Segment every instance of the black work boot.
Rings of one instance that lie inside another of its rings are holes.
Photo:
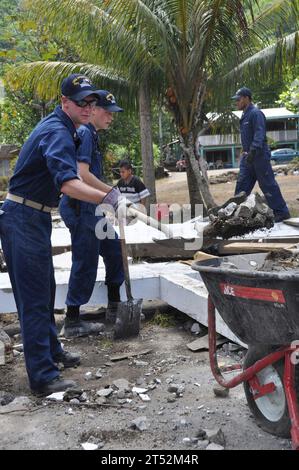
[[[108,305],[106,311],[105,318],[107,323],[114,324],[115,324],[117,311],[119,303],[120,303],[120,286],[119,284],[111,283],[107,283],[108,297]]]
[[[54,362],[63,364],[65,368],[69,368],[74,367],[80,364],[80,354],[76,353],[72,353],[67,351],[63,351],[62,353],[54,357]]]
[[[37,389],[32,389],[32,393],[37,396],[40,397],[49,395],[53,393],[65,391],[70,388],[73,388],[77,386],[77,385],[74,381],[70,380],[65,380],[60,377],[56,377],[56,378],[44,385]]]

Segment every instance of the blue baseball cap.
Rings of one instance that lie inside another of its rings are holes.
[[[61,87],[61,91],[62,95],[71,99],[77,101],[84,99],[84,98],[93,94],[99,97],[99,90],[96,90],[95,86],[91,83],[90,79],[86,76],[81,74],[71,74],[63,80]]]
[[[97,90],[99,96],[96,103],[96,106],[106,109],[107,111],[114,112],[122,112],[123,110],[122,108],[117,105],[115,98],[113,94],[106,90]]]
[[[235,94],[231,99],[237,99],[243,96],[244,97],[248,96],[251,100],[252,96],[252,93],[250,89],[246,87],[241,87],[241,88],[237,90]]]

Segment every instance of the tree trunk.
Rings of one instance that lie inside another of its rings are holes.
[[[204,166],[204,162],[202,158],[198,160],[196,157],[195,141],[193,138],[193,134],[191,131],[188,135],[181,138],[181,144],[186,158],[189,164],[189,168],[187,172],[188,179],[188,183],[190,199],[190,203],[193,207],[194,204],[204,204],[204,214],[209,209],[215,206],[215,203],[211,194],[206,174],[206,169]]]
[[[149,209],[150,204],[155,204],[156,202],[155,170],[154,165],[153,146],[152,135],[151,104],[149,88],[147,82],[143,82],[140,86],[139,91],[139,112],[140,120],[141,142],[141,146],[143,170],[143,179],[145,186],[149,189],[151,196],[146,201],[146,208]]]
[[[202,204],[204,205],[199,189],[198,184],[193,171],[189,162],[189,158],[187,157],[188,164],[186,169],[188,186],[189,196],[191,206],[194,208],[196,204]]]

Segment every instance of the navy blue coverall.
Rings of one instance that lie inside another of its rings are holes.
[[[54,271],[52,261],[51,238],[52,225],[51,214],[6,199],[2,207],[3,213],[0,217],[0,236],[17,307],[21,328],[26,366],[31,388],[37,390],[60,375],[54,358],[61,353],[62,349],[57,337],[54,315],[55,285]],[[67,181],[77,179],[76,152],[76,142],[78,138],[75,126],[59,105],[54,111],[37,125],[22,148],[9,187],[9,192],[47,206],[54,207],[58,205],[61,186]]]
[[[66,225],[70,229],[72,244],[72,265],[66,302],[66,306],[80,306],[88,303],[93,291],[96,280],[98,266],[99,256],[103,257],[106,270],[106,284],[115,284],[120,285],[124,282],[124,277],[120,243],[116,233],[110,225],[109,231],[110,236],[100,240],[96,235],[96,226],[99,222],[104,227],[109,224],[104,215],[95,215],[96,205],[88,203],[72,200],[67,196],[63,196],[59,206],[61,215]],[[77,161],[89,164],[89,171],[100,180],[103,175],[102,166],[102,157],[98,149],[98,136],[96,130],[92,124],[79,127],[78,132],[81,143],[77,152]],[[113,233],[114,238],[111,238],[111,233]]]
[[[279,187],[275,179],[272,167],[270,161],[270,152],[266,138],[266,120],[264,114],[256,107],[251,103],[243,113],[240,122],[241,141],[244,152],[248,152],[253,148],[256,152],[252,163],[246,162],[246,155],[243,156],[240,162],[240,171],[236,187],[235,194],[245,191],[248,196],[254,187],[257,181],[266,198],[268,205],[273,211],[275,216],[285,218],[289,217],[289,213],[287,205],[283,198]]]

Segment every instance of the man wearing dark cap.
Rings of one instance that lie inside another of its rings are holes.
[[[250,89],[246,87],[241,87],[232,98],[236,101],[237,109],[243,111],[240,121],[241,142],[243,147],[241,156],[239,176],[236,187],[235,194],[245,191],[248,196],[254,187],[257,180],[270,208],[273,210],[276,222],[279,222],[290,217],[288,208],[283,198],[279,187],[275,179],[272,167],[270,161],[270,151],[267,144],[266,131],[266,120],[264,115],[252,102],[252,93]]]
[[[111,226],[106,230],[109,223],[103,214],[96,214],[96,204],[82,202],[63,196],[60,205],[60,213],[71,234],[72,244],[72,266],[66,302],[67,310],[64,328],[64,334],[67,338],[83,336],[91,334],[97,334],[101,325],[82,321],[80,315],[80,306],[88,303],[93,291],[97,275],[99,256],[102,256],[106,270],[106,282],[108,293],[108,306],[107,319],[111,320],[112,311],[116,314],[117,304],[120,300],[120,287],[124,280],[123,266],[119,239]],[[106,193],[112,189],[102,181],[103,175],[103,165],[102,156],[99,150],[98,131],[108,129],[113,120],[114,113],[124,111],[117,104],[113,95],[105,90],[98,90],[99,96],[91,113],[90,123],[82,126],[77,130],[81,143],[78,149],[77,158],[80,177],[87,184]],[[103,236],[98,238],[95,227],[101,227]]]
[[[63,363],[66,368],[79,364],[81,356],[64,351],[57,337],[54,315],[55,283],[51,244],[51,232],[52,226],[51,209],[58,206],[59,196],[61,192],[77,199],[95,204],[107,202],[117,207],[118,195],[115,191],[110,192],[90,187],[80,179],[77,172],[76,151],[79,141],[77,129],[80,125],[89,123],[91,113],[99,94],[86,76],[79,74],[72,74],[63,81],[61,89],[61,106],[57,106],[55,110],[35,127],[21,150],[9,187],[9,191],[0,216],[0,231],[2,246],[14,294],[20,322],[26,366],[31,389],[35,394],[42,395],[64,390],[75,385],[73,381],[61,379],[57,363]]]

